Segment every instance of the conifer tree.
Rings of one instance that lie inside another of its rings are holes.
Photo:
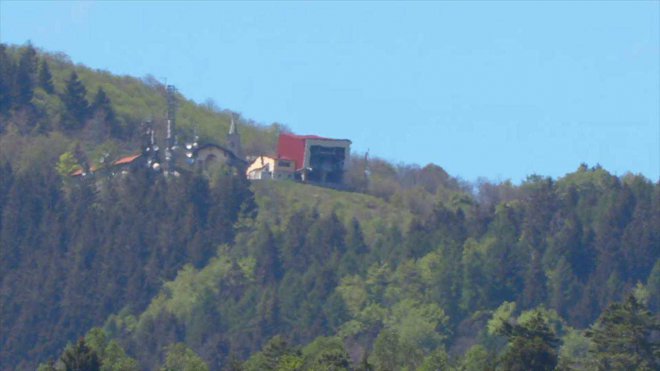
[[[94,117],[98,126],[97,130],[105,136],[105,133],[117,138],[120,134],[115,111],[109,98],[102,87],[99,87],[96,93],[93,101],[91,105],[90,110]]]
[[[268,284],[273,283],[281,278],[282,274],[282,267],[275,239],[268,225],[262,222],[258,227],[252,249],[257,260],[255,274],[258,280],[263,283]]]
[[[613,303],[605,310],[594,325],[585,334],[594,342],[594,347],[591,351],[596,361],[599,370],[657,370],[660,366],[660,342],[652,334],[660,331],[660,323],[648,310],[648,309],[631,294],[624,303]]]
[[[63,99],[66,110],[63,122],[65,129],[72,130],[79,129],[84,125],[84,121],[87,117],[89,109],[88,102],[86,98],[86,89],[82,82],[79,79],[75,71],[73,71],[66,83],[66,87]]]
[[[29,42],[26,48],[21,55],[16,76],[16,99],[15,103],[20,106],[26,105],[30,104],[34,94],[34,89],[36,84],[37,60],[36,51]]]
[[[45,59],[42,59],[39,70],[38,79],[38,83],[41,88],[49,94],[54,93],[54,87],[50,70],[48,63]]]
[[[96,371],[100,370],[100,361],[98,356],[95,351],[89,348],[85,343],[84,338],[80,338],[76,344],[71,346],[66,349],[61,358],[61,359],[65,366],[65,371]]]
[[[14,63],[7,53],[5,44],[0,44],[0,113],[8,112],[13,103],[13,99],[12,95],[14,78],[13,74],[14,68]]]
[[[523,324],[511,324],[507,322],[503,322],[500,332],[509,338],[509,344],[507,349],[501,359],[503,369],[514,371],[539,370],[554,370],[558,362],[558,350],[559,340],[550,328],[541,312],[536,311],[528,322]]]

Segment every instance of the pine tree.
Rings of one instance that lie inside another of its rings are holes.
[[[65,116],[62,121],[65,129],[70,130],[80,129],[83,126],[89,110],[89,106],[86,97],[86,89],[82,82],[79,79],[75,71],[73,71],[66,83],[65,95],[62,98],[66,109]]]
[[[16,76],[16,99],[15,103],[19,106],[30,105],[33,97],[36,84],[37,60],[36,51],[29,42],[26,48],[21,55]]]
[[[7,113],[13,104],[13,99],[12,95],[14,78],[13,73],[15,67],[14,63],[7,53],[5,44],[0,44],[0,113]],[[2,131],[2,127],[0,127],[0,132]]]
[[[84,338],[80,338],[76,344],[68,347],[62,355],[61,359],[65,366],[65,371],[96,371],[100,370],[100,361],[97,354],[85,344]]]
[[[536,311],[527,323],[523,324],[511,324],[504,321],[500,332],[509,338],[509,344],[507,350],[502,356],[501,360],[503,369],[512,371],[541,370],[554,370],[558,362],[558,350],[559,340],[550,328],[547,323],[541,312]]]
[[[40,65],[38,77],[38,83],[41,88],[49,94],[54,93],[54,87],[52,79],[52,75],[47,61],[43,59]]]
[[[258,226],[252,249],[257,262],[256,263],[255,274],[257,278],[261,283],[268,284],[274,283],[282,277],[282,267],[275,239],[270,229],[267,224],[263,223]]]
[[[368,249],[365,243],[361,227],[359,222],[356,218],[352,218],[347,231],[346,236],[346,242],[345,242],[347,250],[352,251],[358,255],[364,254],[368,252]]]
[[[281,360],[285,355],[290,354],[297,354],[296,350],[292,348],[284,338],[278,335],[269,340],[264,346],[262,352],[265,361],[262,366],[264,370],[277,370]]]
[[[594,342],[594,347],[591,352],[596,360],[598,370],[657,370],[660,366],[660,342],[651,334],[660,330],[660,323],[648,310],[648,309],[631,294],[624,303],[613,303],[603,312],[595,324],[585,333]]]
[[[96,135],[98,142],[109,135],[116,138],[120,136],[121,132],[112,103],[102,87],[99,87],[96,93],[93,101],[90,107],[90,112],[92,115],[97,135]]]

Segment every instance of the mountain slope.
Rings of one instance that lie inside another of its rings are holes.
[[[153,80],[117,76],[71,64],[65,57],[2,45],[0,53],[0,150],[0,360],[3,369],[34,369],[37,364],[62,353],[64,347],[97,326],[87,337],[94,349],[103,333],[119,343],[142,367],[152,369],[194,358],[195,352],[214,370],[242,365],[247,369],[361,369],[369,364],[378,369],[438,369],[449,363],[469,369],[478,364],[513,364],[526,358],[512,351],[543,351],[547,365],[596,363],[584,350],[592,345],[584,332],[605,310],[602,321],[644,304],[657,313],[660,303],[660,185],[637,175],[613,176],[602,168],[584,166],[558,180],[533,175],[517,187],[508,182],[468,184],[450,176],[440,166],[393,165],[379,159],[353,158],[348,176],[347,192],[288,182],[250,182],[233,172],[192,173],[170,178],[144,169],[91,181],[68,177],[61,155],[83,151],[94,162],[102,152],[112,151],[116,156],[136,151],[140,144],[139,125],[148,116],[158,125],[165,117],[164,87]],[[216,112],[181,98],[179,138],[186,139],[196,125],[204,140],[223,144],[228,112]],[[271,150],[279,127],[251,125],[242,120],[244,146],[253,153]],[[73,101],[79,85],[70,73],[74,68],[87,92],[85,113],[76,120]],[[53,90],[40,77],[44,60],[51,66]],[[607,310],[610,303],[624,299],[631,292],[640,300]],[[540,343],[527,344],[522,334],[539,334]],[[102,85],[110,103],[97,92]],[[656,335],[642,331],[644,342]],[[649,364],[649,353],[639,354]]]

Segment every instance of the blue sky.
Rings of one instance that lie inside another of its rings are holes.
[[[140,77],[150,74],[177,86],[183,94],[199,103],[212,98],[220,107],[232,109],[260,123],[282,122],[299,134],[313,134],[352,139],[354,151],[365,152],[396,162],[423,164],[432,162],[465,179],[521,180],[533,173],[558,177],[575,170],[582,162],[601,165],[615,174],[641,173],[656,182],[660,176],[660,2],[566,2],[374,2],[246,2],[23,2],[0,0],[0,42],[23,45],[28,39],[39,48],[67,53],[74,62],[117,73]]]

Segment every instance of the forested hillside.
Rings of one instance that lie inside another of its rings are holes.
[[[227,169],[170,178],[144,169],[121,176],[87,180],[70,178],[61,155],[83,150],[92,160],[109,151],[116,157],[136,150],[141,121],[165,119],[164,87],[153,80],[121,77],[71,64],[64,56],[37,52],[33,47],[0,47],[0,358],[2,369],[71,369],[73,364],[104,370],[158,369],[177,370],[446,370],[657,369],[660,365],[660,184],[638,175],[615,176],[598,166],[576,165],[577,170],[558,179],[532,175],[521,184],[480,182],[474,185],[449,176],[439,165],[409,166],[356,156],[349,171],[347,190],[339,191],[290,182],[249,182]],[[224,142],[228,113],[180,99],[180,137],[190,136],[196,126],[205,141]],[[261,126],[242,119],[246,148],[251,154],[271,150],[279,125]]]

